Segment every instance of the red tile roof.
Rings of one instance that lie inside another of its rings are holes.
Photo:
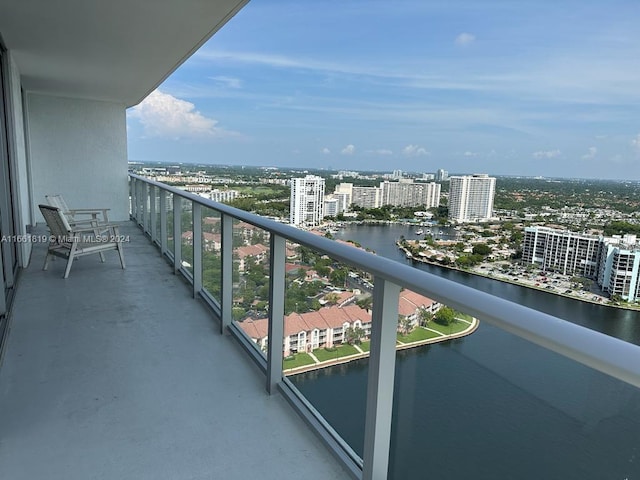
[[[236,250],[236,252],[239,258],[244,258],[248,256],[258,256],[267,252],[268,248],[260,243],[255,245],[250,245],[238,247]]]

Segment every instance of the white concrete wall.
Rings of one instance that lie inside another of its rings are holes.
[[[110,208],[110,221],[128,220],[128,176],[125,105],[98,101],[57,97],[27,93],[28,139],[33,190],[33,201],[36,208],[39,203],[46,203],[45,194],[63,194],[70,208]],[[39,212],[37,222],[44,222]]]

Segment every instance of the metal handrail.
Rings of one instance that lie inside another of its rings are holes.
[[[193,285],[194,296],[205,296],[196,252],[202,248],[199,221],[204,207],[217,211],[222,219],[222,286],[219,312],[221,331],[234,334],[248,351],[253,351],[231,321],[232,288],[224,288],[232,283],[232,220],[240,220],[270,233],[268,352],[264,363],[268,393],[280,391],[336,455],[354,478],[365,480],[387,479],[389,460],[394,387],[398,301],[401,288],[406,288],[478,318],[508,332],[636,387],[640,387],[640,347],[426,272],[281,223],[252,214],[131,173],[132,216],[154,240],[156,234],[154,220],[148,217],[156,210],[146,206],[150,193],[158,189],[161,205],[166,205],[166,193],[173,193],[173,210],[180,210],[183,200],[191,202],[194,218],[193,232],[194,274],[190,279]],[[334,429],[284,380],[282,359],[284,330],[284,316],[286,240],[305,246],[341,262],[374,275],[374,281],[363,456],[359,458],[348,444],[335,433]],[[175,273],[185,274],[181,265],[181,216],[173,214],[173,260]],[[161,208],[160,222],[161,232],[160,247],[163,254],[169,253],[164,236],[168,231],[166,211]]]
[[[514,303],[438,276],[362,250],[226,205],[215,202],[177,188],[131,173],[131,177],[162,189],[168,192],[276,234],[293,242],[313,249],[354,267],[371,273],[376,277],[380,277],[476,317],[506,331],[630,384],[640,388],[640,347],[590,329]]]

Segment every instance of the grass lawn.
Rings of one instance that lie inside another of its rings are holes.
[[[449,326],[445,326],[437,323],[434,321],[429,322],[428,327],[434,330],[436,330],[444,334],[451,334],[460,332],[464,330],[469,327],[469,324],[461,321],[455,320]]]
[[[337,358],[360,353],[356,348],[349,344],[345,344],[333,348],[330,350],[323,348],[314,350],[313,354],[321,361],[335,360]]]
[[[298,353],[294,354],[293,358],[285,358],[283,362],[283,369],[289,369],[298,367],[306,365],[310,365],[315,363],[313,359],[306,353]]]
[[[364,341],[358,346],[365,352],[369,352],[370,350],[370,341]]]
[[[411,332],[407,335],[401,335],[399,332],[397,335],[397,340],[403,343],[409,343],[418,341],[433,338],[440,336],[435,333],[425,329],[418,327]]]
[[[456,317],[457,317],[461,318],[470,322],[473,320],[473,317],[470,315],[464,313],[458,312],[456,312]]]

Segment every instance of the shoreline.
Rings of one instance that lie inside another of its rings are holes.
[[[589,299],[570,295],[560,292],[551,291],[545,288],[536,287],[535,285],[528,285],[522,282],[512,280],[508,278],[500,278],[472,270],[466,270],[453,266],[441,264],[437,262],[432,262],[423,258],[417,258],[410,253],[405,247],[396,242],[396,246],[407,255],[407,260],[426,264],[473,275],[514,285],[538,291],[557,296],[565,297],[570,299],[600,306],[623,310],[636,311],[640,311],[640,307],[636,307],[623,305],[617,305],[596,301]]]
[[[470,325],[463,331],[452,334],[444,334],[440,337],[436,337],[409,343],[396,344],[396,351],[406,350],[432,344],[439,343],[467,336],[475,332],[479,327],[480,323],[478,319],[474,317],[471,321]],[[365,352],[307,365],[284,370],[282,371],[286,376],[309,372],[343,364],[353,361],[369,357],[370,351]],[[419,329],[424,327],[415,327]]]

